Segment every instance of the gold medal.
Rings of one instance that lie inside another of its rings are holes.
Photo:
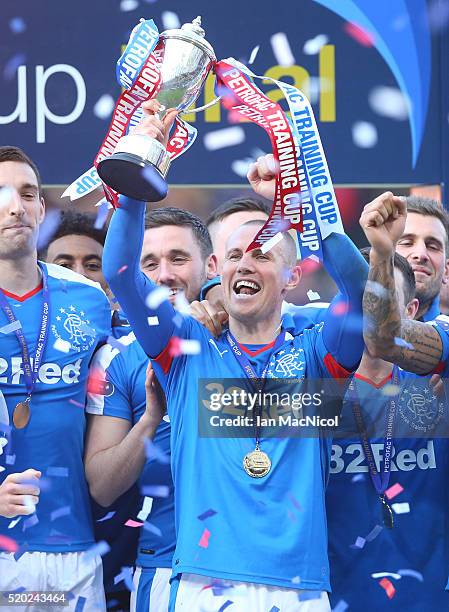
[[[247,474],[254,478],[259,478],[263,477],[268,474],[271,468],[271,461],[267,454],[260,450],[257,446],[255,450],[246,454],[243,460],[243,466]]]
[[[30,419],[30,398],[26,398],[24,401],[18,402],[14,409],[13,414],[13,420],[14,426],[18,429],[22,429],[26,427]]]

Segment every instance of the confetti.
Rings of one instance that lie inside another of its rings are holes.
[[[354,123],[352,127],[352,138],[354,143],[357,147],[364,148],[372,148],[377,144],[378,140],[378,136],[376,127],[371,123],[364,121],[359,121]]]
[[[149,460],[155,460],[162,464],[168,465],[170,462],[170,457],[158,446],[152,442],[149,438],[145,438],[144,441],[145,450],[146,458]],[[142,490],[143,494],[147,494],[151,496],[157,496],[153,494],[148,493],[149,487],[143,487]]]
[[[170,341],[169,350],[169,354],[174,357],[181,355],[197,355],[201,353],[201,346],[199,340],[187,340],[178,338],[173,336]]]
[[[189,316],[191,313],[191,307],[185,296],[185,292],[181,291],[176,293],[174,306],[177,311],[183,315]]]
[[[271,612],[281,612],[279,607],[275,606],[274,606],[268,611]]]
[[[321,48],[328,43],[329,39],[326,35],[322,34],[318,34],[315,38],[307,40],[303,47],[303,52],[307,55],[313,55],[318,54]]]
[[[114,109],[115,104],[114,100],[111,95],[107,94],[103,94],[97,101],[94,106],[93,111],[94,115],[100,119],[108,119],[111,115]]]
[[[349,606],[346,601],[342,600],[340,600],[337,604],[332,610],[332,612],[346,612]]]
[[[320,300],[320,294],[312,290],[308,290],[307,292],[307,296],[310,301]]]
[[[218,612],[224,612],[228,607],[234,603],[233,601],[229,600],[228,600],[219,608]]]
[[[226,128],[209,132],[205,135],[203,140],[205,148],[210,151],[214,151],[223,148],[240,144],[245,141],[245,132],[242,127],[236,126]]]
[[[285,33],[280,32],[271,36],[270,40],[273,52],[278,64],[282,66],[291,66],[295,64],[295,59],[292,52],[288,39]]]
[[[139,522],[132,519],[128,519],[125,523],[125,526],[134,528],[138,528],[143,526],[143,522]]]
[[[429,26],[432,32],[437,32],[441,31],[445,29],[449,20],[449,2],[446,0],[434,0],[429,3],[428,10],[428,16]]]
[[[183,322],[183,318],[181,314],[180,313],[176,313],[172,320],[176,327],[179,328],[180,328]]]
[[[208,510],[198,516],[197,518],[202,521],[213,516],[218,513],[215,510],[211,509]]]
[[[74,612],[82,612],[87,601],[85,597],[79,596],[77,600]]]
[[[409,343],[405,340],[404,339],[399,337],[395,337],[394,340],[395,344],[398,346],[406,348],[412,350],[414,350],[414,346],[410,343]]]
[[[6,64],[4,68],[3,75],[6,80],[12,80],[15,76],[19,67],[25,65],[26,65],[26,56],[22,53],[18,53],[9,60]]]
[[[4,550],[8,552],[16,553],[19,549],[19,547],[16,541],[11,538],[8,537],[0,534],[0,550]]]
[[[22,531],[25,531],[30,528],[38,524],[39,520],[36,514],[34,514],[27,519],[23,521],[22,526],[23,524]]]
[[[321,599],[321,591],[311,590],[302,590],[298,595],[299,602],[300,601],[307,601],[312,600]]]
[[[150,524],[147,520],[143,525],[144,530],[145,530],[159,537],[163,536],[162,535],[162,531],[157,527],[151,523]]]
[[[357,474],[353,476],[351,480],[352,483],[361,482],[365,481],[365,475],[363,474]]]
[[[132,11],[138,8],[139,5],[138,0],[121,0],[120,6],[120,10],[123,12],[127,12]]]
[[[159,320],[157,316],[149,316],[147,319],[148,325],[151,326],[155,326],[159,325]]]
[[[81,333],[87,336],[92,337],[96,337],[97,334],[95,330],[86,323],[82,322],[79,326],[78,328]]]
[[[169,496],[170,489],[168,485],[148,485],[141,487],[141,493],[146,496],[152,497],[156,497],[165,498]]]
[[[39,227],[39,231],[37,243],[37,247],[38,251],[42,249],[47,246],[53,237],[59,227],[61,223],[61,215],[59,210],[51,209],[46,212],[43,223]]]
[[[128,266],[127,265],[123,265],[122,267],[118,269],[117,273],[120,274],[121,274],[128,269]]]
[[[69,399],[69,403],[70,403],[76,406],[84,409],[85,405],[82,403],[72,399]]]
[[[99,522],[103,522],[108,520],[112,518],[116,513],[115,511],[109,511],[105,516],[101,518],[96,521],[97,523]]]
[[[13,528],[19,523],[22,518],[20,515],[19,517],[11,521],[8,525],[8,529],[12,529]]]
[[[67,467],[49,467],[46,472],[46,476],[51,477],[68,477],[69,473],[67,472],[69,472]]]
[[[294,584],[299,584],[301,582],[301,578],[298,576],[294,576],[296,577],[292,578],[291,582]]]
[[[374,540],[379,534],[383,529],[383,527],[379,525],[376,525],[366,537],[366,541],[370,542]]]
[[[382,388],[381,393],[387,397],[392,397],[397,395],[400,391],[400,386],[392,384],[387,384]]]
[[[166,29],[176,29],[181,27],[181,23],[177,14],[171,11],[163,11],[161,16],[162,20],[163,27]]]
[[[401,575],[397,574],[398,573],[386,572],[380,572],[371,574],[372,579],[377,579],[385,577],[391,577],[397,580],[401,579]]]
[[[248,63],[249,65],[253,64],[255,60],[257,55],[260,48],[260,45],[258,45],[252,49]]]
[[[275,235],[262,245],[260,249],[263,254],[267,253],[269,251],[277,245],[283,238],[283,234],[279,232],[275,234]]]
[[[166,286],[158,286],[151,291],[147,296],[145,302],[147,307],[153,310],[157,309],[162,303],[168,299],[171,294],[170,288]]]
[[[57,338],[53,345],[53,348],[58,351],[63,353],[67,353],[70,352],[71,348],[71,343],[61,338]]]
[[[16,456],[15,454],[13,455],[6,455],[5,460],[5,464],[8,465],[14,465],[16,460]]]
[[[69,515],[71,511],[69,506],[64,506],[60,508],[52,512],[51,511],[50,520],[53,521],[59,518]]]
[[[365,538],[358,536],[356,539],[355,543],[351,545],[351,548],[360,549],[362,549],[364,546],[366,542]]]
[[[199,542],[199,546],[204,548],[208,548],[209,540],[211,533],[207,528],[205,528],[202,534]]]
[[[142,507],[137,516],[137,519],[141,521],[145,522],[147,518],[151,511],[153,503],[153,498],[149,496],[145,496],[144,498]]]
[[[368,97],[368,101],[371,109],[379,115],[397,120],[407,120],[409,116],[409,106],[406,96],[396,87],[378,86],[371,91]]]
[[[8,334],[17,331],[17,330],[22,328],[21,323],[19,320],[17,320],[0,328],[0,333],[7,335]]]
[[[109,214],[109,203],[104,199],[99,203],[99,207],[95,221],[94,226],[95,229],[102,229],[106,222],[107,218]]]
[[[400,576],[405,577],[403,576],[411,577],[415,578],[421,582],[425,581],[424,580],[423,576],[420,572],[410,569],[401,569],[397,572]]]
[[[345,32],[360,44],[363,46],[370,47],[374,45],[375,41],[373,35],[355,24],[350,22],[346,22],[344,26]]]
[[[383,579],[379,581],[379,585],[385,590],[387,595],[389,599],[392,599],[396,591],[395,588],[391,582],[387,578],[383,578]]]
[[[12,188],[8,187],[0,187],[0,207],[9,203],[13,195],[13,191]]]
[[[410,512],[410,506],[408,502],[403,502],[401,503],[393,503],[391,506],[393,511],[397,514],[405,514]]]
[[[390,500],[397,496],[398,495],[403,492],[404,488],[398,483],[396,483],[390,487],[386,490],[385,491],[385,496]]]
[[[85,559],[90,561],[93,558],[98,555],[102,557],[106,554],[111,550],[110,545],[105,540],[101,540],[95,544],[85,551],[84,558]]]
[[[9,26],[12,32],[16,34],[20,34],[24,32],[26,29],[26,25],[24,20],[20,17],[13,17],[9,22]]]

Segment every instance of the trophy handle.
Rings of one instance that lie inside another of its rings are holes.
[[[198,108],[188,109],[186,109],[185,114],[190,113],[196,113],[200,111],[204,110],[214,105],[222,99],[222,96],[219,96],[207,104],[202,106]]]

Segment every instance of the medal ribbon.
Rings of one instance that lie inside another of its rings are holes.
[[[247,377],[255,389],[255,381],[261,379],[262,381],[262,386],[258,391],[262,393],[265,385],[266,375],[272,355],[275,354],[285,341],[286,332],[282,331],[277,337],[273,347],[269,354],[262,372],[261,376],[257,376],[257,374],[246,355],[240,350],[238,343],[232,333],[228,330],[226,333],[226,339],[235,358]],[[260,429],[256,418],[255,437],[257,446],[259,445],[260,437]]]
[[[44,267],[38,264],[42,272],[43,294],[43,301],[41,319],[41,326],[37,340],[36,351],[31,365],[30,353],[23,331],[21,327],[15,330],[16,337],[21,348],[25,383],[28,399],[32,394],[38,377],[38,373],[47,342],[48,337],[50,310],[50,301],[47,276]],[[3,292],[0,289],[0,307],[10,323],[15,323],[17,320],[11,307]]]
[[[385,419],[384,449],[383,456],[380,466],[380,474],[377,468],[372,449],[363,417],[359,400],[354,382],[354,378],[351,378],[348,390],[348,396],[351,402],[353,412],[365,455],[367,460],[371,480],[375,489],[379,496],[383,495],[389,484],[391,468],[391,461],[393,430],[396,411],[396,402],[397,396],[391,398],[389,404]],[[398,367],[394,365],[392,376],[392,383],[397,386],[399,378],[398,373]]]

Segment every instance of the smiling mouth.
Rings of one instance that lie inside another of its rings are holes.
[[[234,283],[233,290],[235,294],[240,295],[254,295],[262,289],[259,284],[252,281],[243,280],[239,280]]]

